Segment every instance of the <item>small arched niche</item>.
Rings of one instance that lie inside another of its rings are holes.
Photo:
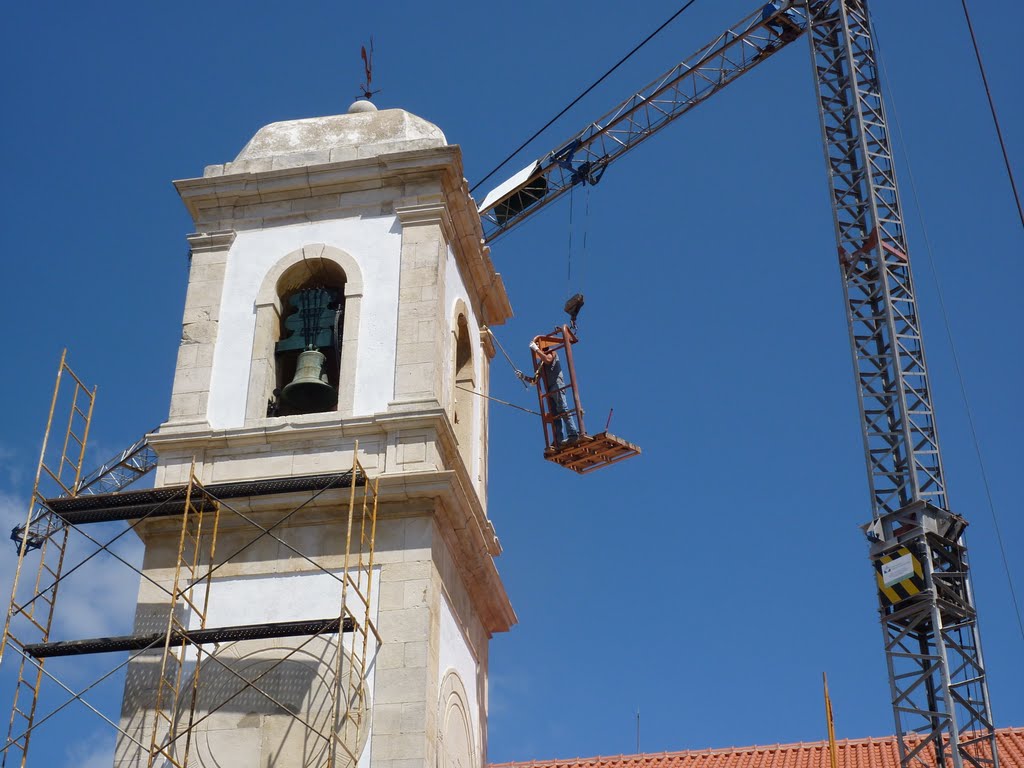
[[[472,450],[474,431],[474,405],[473,400],[476,389],[472,338],[466,314],[459,312],[453,330],[454,338],[453,353],[454,359],[453,366],[454,378],[452,404],[452,421],[461,456],[465,465],[471,472]]]
[[[311,244],[287,254],[266,274],[255,303],[256,321],[246,411],[247,424],[270,417],[322,412],[337,412],[344,416],[350,415],[353,403],[359,310],[362,293],[362,279],[358,265],[351,256],[337,248],[322,244]],[[317,395],[298,407],[282,396],[288,386],[294,382],[297,372]],[[316,355],[301,356],[311,348],[324,357],[318,365]]]

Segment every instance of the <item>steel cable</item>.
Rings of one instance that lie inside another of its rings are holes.
[[[988,102],[1001,151],[1022,227],[1024,229],[1024,213],[1012,169],[994,102],[988,82],[986,71],[983,64],[980,51],[967,5],[965,0],[960,0],[963,10],[986,96]],[[1022,634],[1024,634],[1024,625],[1022,625]]]
[[[613,66],[583,91],[564,108],[511,153],[493,169],[470,189],[471,193],[503,167],[546,130],[601,83],[680,15],[696,2],[696,0],[689,0],[685,4],[624,56]]]
[[[1022,640],[1024,640],[1024,624],[1000,526],[978,436],[973,412],[968,395],[961,364],[954,340],[944,295],[935,265],[933,250],[926,226],[914,176],[912,171],[907,143],[904,138],[887,72],[879,44],[878,59],[883,86],[887,93],[900,146],[902,150],[916,210],[922,233],[930,276],[934,285],[950,351],[980,471],[981,477],[1008,586]],[[877,28],[872,18],[872,26]]]

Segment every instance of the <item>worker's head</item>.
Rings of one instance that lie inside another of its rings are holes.
[[[540,359],[549,364],[554,358],[555,354],[550,348],[554,346],[555,342],[547,340],[540,336],[535,336],[531,344],[531,348],[535,350]]]

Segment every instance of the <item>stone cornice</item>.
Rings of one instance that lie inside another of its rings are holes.
[[[396,206],[395,212],[403,226],[413,226],[419,224],[437,224],[443,226],[449,225],[450,220],[446,214],[446,208],[442,202],[405,206]]]
[[[341,419],[335,414],[309,414],[287,420],[269,419],[262,425],[214,431],[207,425],[163,425],[159,431],[148,436],[149,443],[159,456],[197,454],[203,450],[267,445],[285,447],[292,444],[306,445],[338,436],[356,439],[363,437],[386,437],[393,432],[424,429],[431,430],[445,465],[453,469],[406,472],[393,472],[387,465],[379,476],[382,502],[421,498],[442,500],[435,512],[449,545],[457,550],[456,560],[490,633],[507,630],[517,620],[492,559],[501,553],[500,543],[460,455],[454,433],[444,409],[435,408],[416,412],[387,412],[368,417]]]
[[[365,159],[341,161],[310,166],[275,170],[245,172],[227,175],[179,180],[173,183],[194,220],[198,220],[202,208],[247,205],[286,197],[301,197],[347,191],[345,187],[361,189],[360,184],[396,177],[434,172],[461,173],[457,147],[442,147],[423,150],[417,150]]]
[[[453,248],[474,290],[471,294],[476,296],[479,305],[476,309],[481,323],[488,325],[500,325],[512,317],[513,313],[501,275],[496,270],[490,256],[490,248],[485,244],[481,222],[466,179],[461,176],[461,163],[458,176],[446,176],[445,192],[454,231]]]
[[[439,226],[442,230],[447,241],[453,242],[456,236],[454,225],[447,206],[440,200],[436,202],[406,206],[395,206],[395,213],[404,227],[431,225]]]
[[[235,230],[222,230],[205,233],[194,233],[186,236],[192,254],[228,250],[234,241],[236,236]]]
[[[452,552],[454,562],[484,627],[489,634],[508,631],[518,620],[492,556],[482,545],[480,530],[475,525],[460,478],[455,471],[383,474],[377,489],[379,519],[405,517],[427,514],[433,515],[443,539]],[[309,494],[295,497],[295,503],[304,505],[303,525],[334,522],[337,508],[347,505],[349,497],[348,489],[333,489],[317,493],[315,500],[309,500]],[[248,515],[281,508],[281,497],[266,496],[230,500],[233,508]],[[180,531],[180,523],[163,518],[156,518],[139,523],[136,528],[141,537],[159,533],[174,533]],[[252,523],[230,517],[222,523],[222,531],[243,529]]]
[[[467,513],[466,492],[456,471],[422,473],[390,474],[381,475],[378,490],[381,503],[433,498],[444,502],[435,506],[434,513],[445,541],[452,548],[456,565],[462,574],[464,583],[486,629],[489,634],[507,631],[518,621],[506,592],[492,555],[483,548],[482,531],[476,524],[475,516]]]
[[[197,227],[201,229],[204,211],[222,211],[215,218],[219,221],[231,220],[231,210],[268,202],[360,191],[393,179],[396,183],[413,176],[440,174],[445,202],[401,206],[403,224],[429,223],[429,209],[442,204],[446,211],[437,215],[475,298],[477,313],[481,322],[490,325],[501,325],[513,314],[501,276],[495,270],[488,247],[484,243],[482,226],[463,174],[460,147],[453,145],[396,153],[365,159],[341,161],[288,169],[245,172],[234,174],[180,180],[173,182]]]

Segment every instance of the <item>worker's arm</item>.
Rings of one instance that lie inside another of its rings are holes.
[[[537,336],[530,342],[530,348],[540,359],[543,363],[548,364],[552,363],[555,357],[553,353],[541,348],[538,343],[541,337]]]

